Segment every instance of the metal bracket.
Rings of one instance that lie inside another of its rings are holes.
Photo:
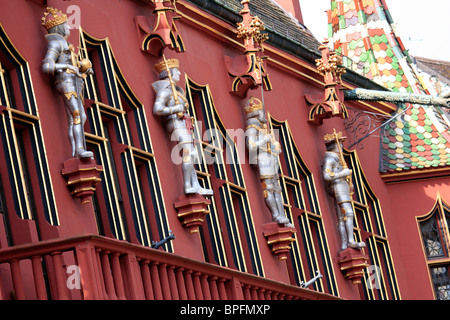
[[[382,128],[405,113],[409,109],[413,106],[410,104],[409,106],[400,112],[398,112],[400,108],[397,108],[396,114],[392,116],[388,116],[371,112],[365,111],[361,111],[347,107],[348,110],[352,110],[348,119],[344,124],[344,126],[348,133],[353,133],[354,135],[353,143],[348,147],[349,149],[356,145],[359,149],[363,149],[361,142],[381,128]],[[383,119],[387,119],[385,121],[381,122]],[[382,123],[377,126],[380,122]]]
[[[317,281],[318,280],[324,276],[319,272],[321,271],[317,270],[316,272],[317,274],[316,276],[307,282],[306,283],[302,281],[300,284],[300,287],[305,288],[306,288],[310,285]]]
[[[152,241],[152,248],[157,249],[167,243],[167,242],[172,240],[175,239],[175,235],[173,234],[171,230],[169,230],[169,236],[158,242]]]

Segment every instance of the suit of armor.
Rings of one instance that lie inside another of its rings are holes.
[[[153,108],[153,112],[155,116],[165,117],[167,131],[171,136],[171,141],[177,141],[177,146],[182,155],[182,169],[184,185],[184,190],[185,194],[191,194],[196,193],[208,196],[213,195],[212,189],[205,189],[200,186],[194,164],[197,159],[197,153],[194,146],[192,132],[193,128],[191,120],[189,116],[185,111],[185,107],[187,103],[183,89],[173,83],[173,87],[171,82],[167,76],[167,72],[163,71],[162,79],[151,84],[156,92],[156,97]],[[178,68],[172,68],[171,71],[174,83],[179,81],[180,72]],[[178,104],[176,103],[173,89],[174,88],[177,95]]]
[[[276,141],[272,135],[267,133],[267,126],[262,104],[258,99],[251,97],[247,103],[246,111],[247,115],[246,139],[249,152],[249,157],[250,163],[257,166],[266,205],[271,213],[273,221],[288,227],[294,227],[285,216],[282,196],[282,192],[278,177],[279,166],[278,161],[278,156],[281,152],[280,144]],[[256,106],[256,108],[252,108],[251,105]]]
[[[353,234],[353,229],[354,213],[352,201],[352,188],[350,180],[351,174],[351,170],[342,165],[339,155],[339,148],[337,145],[336,141],[330,141],[327,146],[328,149],[324,156],[323,171],[323,177],[327,185],[328,193],[334,198],[338,223],[338,229],[341,239],[341,250],[344,250],[348,247],[359,249],[366,246],[364,242],[355,242]],[[342,145],[339,140],[340,145],[340,150],[342,150]]]
[[[93,158],[93,153],[86,150],[84,127],[86,116],[84,111],[83,102],[84,79],[87,73],[93,73],[89,65],[85,71],[86,73],[80,73],[80,64],[76,55],[75,56],[73,45],[69,44],[66,38],[71,34],[66,21],[59,30],[63,30],[64,34],[54,33],[49,33],[46,37],[48,43],[46,55],[42,63],[42,71],[51,76],[57,93],[62,96],[65,105],[68,124],[68,136],[71,144],[73,157],[82,158]],[[50,28],[49,32],[53,31]]]

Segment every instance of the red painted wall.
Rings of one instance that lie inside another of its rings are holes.
[[[138,15],[153,17],[152,8],[143,2],[110,0],[80,1],[63,2],[54,0],[47,3],[64,11],[67,5],[77,5],[81,8],[82,28],[92,36],[101,39],[108,37],[116,59],[129,85],[144,105],[161,181],[170,228],[177,235],[173,244],[175,253],[197,260],[203,260],[201,244],[198,235],[190,233],[181,226],[172,204],[182,193],[180,168],[175,168],[170,159],[171,146],[161,120],[151,115],[155,95],[151,85],[157,79],[152,67],[160,59],[141,52],[133,18]],[[39,23],[46,6],[32,1],[12,1],[0,0],[0,21],[12,42],[28,62],[30,70],[47,152],[47,158],[61,225],[51,227],[42,216],[38,217],[42,239],[61,237],[97,232],[92,204],[82,206],[77,199],[72,198],[60,173],[63,161],[69,157],[69,145],[66,135],[66,121],[61,99],[52,91],[48,77],[41,72],[41,62],[46,51],[45,30]],[[450,203],[450,188],[446,178],[386,185],[378,171],[379,137],[369,137],[364,142],[364,149],[357,152],[370,186],[380,201],[402,299],[434,299],[419,232],[415,218],[429,212],[435,203],[438,191],[444,200]],[[274,90],[264,93],[267,110],[277,120],[288,121],[296,144],[303,159],[314,176],[331,256],[334,260],[339,249],[339,236],[336,229],[333,203],[326,193],[321,174],[321,164],[325,149],[322,137],[333,130],[345,131],[341,118],[326,119],[321,127],[307,122],[309,108],[305,101],[304,94],[321,94],[324,88],[318,83],[324,80],[315,71],[315,66],[269,46],[264,53],[269,56],[268,71]],[[246,128],[242,110],[243,99],[231,94],[224,56],[238,57],[244,52],[234,34],[235,28],[184,1],[179,1],[178,7],[183,17],[177,22],[186,48],[184,54],[165,50],[166,58],[179,58],[181,69],[196,83],[209,84],[216,107],[225,126],[230,129]],[[248,194],[266,277],[278,281],[290,283],[285,264],[272,255],[262,232],[262,225],[272,220],[263,202],[261,187],[256,173],[250,165],[244,164],[242,168]],[[12,213],[13,238],[16,244],[37,241],[34,222],[22,220]],[[334,268],[341,297],[351,299],[360,299],[358,289],[343,277],[335,260]],[[248,91],[247,96],[261,97],[260,89]],[[78,30],[72,30],[71,42],[77,44]],[[0,247],[6,247],[5,237],[0,228]],[[10,12],[21,12],[21,27],[17,28],[17,15]],[[5,198],[9,208],[13,208],[10,195]],[[348,103],[351,107],[362,108],[360,103]],[[8,177],[2,174],[3,185],[7,185]],[[4,159],[0,159],[0,166],[4,166]]]

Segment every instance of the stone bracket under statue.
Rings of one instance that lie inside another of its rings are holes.
[[[136,26],[140,43],[141,50],[157,57],[161,56],[162,52],[166,47],[177,52],[184,52],[185,48],[184,43],[178,30],[175,22],[181,18],[177,13],[174,5],[172,5],[172,1],[156,1],[154,12],[155,15],[151,17],[143,16],[136,16],[134,19]],[[171,6],[165,6],[166,2],[170,2]]]
[[[174,207],[178,213],[177,216],[184,228],[186,228],[191,234],[199,232],[199,227],[203,224],[206,215],[210,213],[208,207],[211,203],[211,201],[203,196],[199,194],[187,194],[178,198],[174,203]]]
[[[366,254],[360,249],[348,248],[338,253],[337,261],[341,271],[346,279],[352,281],[353,284],[357,284],[361,283],[361,279],[364,277],[365,269],[369,266],[368,262],[369,260]]]
[[[101,181],[100,174],[103,170],[103,166],[96,164],[94,159],[90,158],[84,159],[74,158],[70,158],[63,163],[63,167],[61,171],[62,174],[67,180],[66,184],[74,198],[80,199],[81,204],[86,204],[90,202],[90,199],[96,190],[95,185]]]
[[[291,248],[291,243],[295,241],[294,234],[296,233],[296,229],[293,227],[280,226],[277,222],[272,222],[263,225],[263,234],[265,237],[268,245],[271,249],[272,253],[277,256],[279,260],[285,260],[288,258]]]

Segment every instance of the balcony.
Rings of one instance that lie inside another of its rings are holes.
[[[194,260],[174,254],[117,240],[95,235],[85,235],[76,237],[57,239],[0,249],[0,300],[174,300],[334,300],[338,297],[282,283],[231,269]]]

